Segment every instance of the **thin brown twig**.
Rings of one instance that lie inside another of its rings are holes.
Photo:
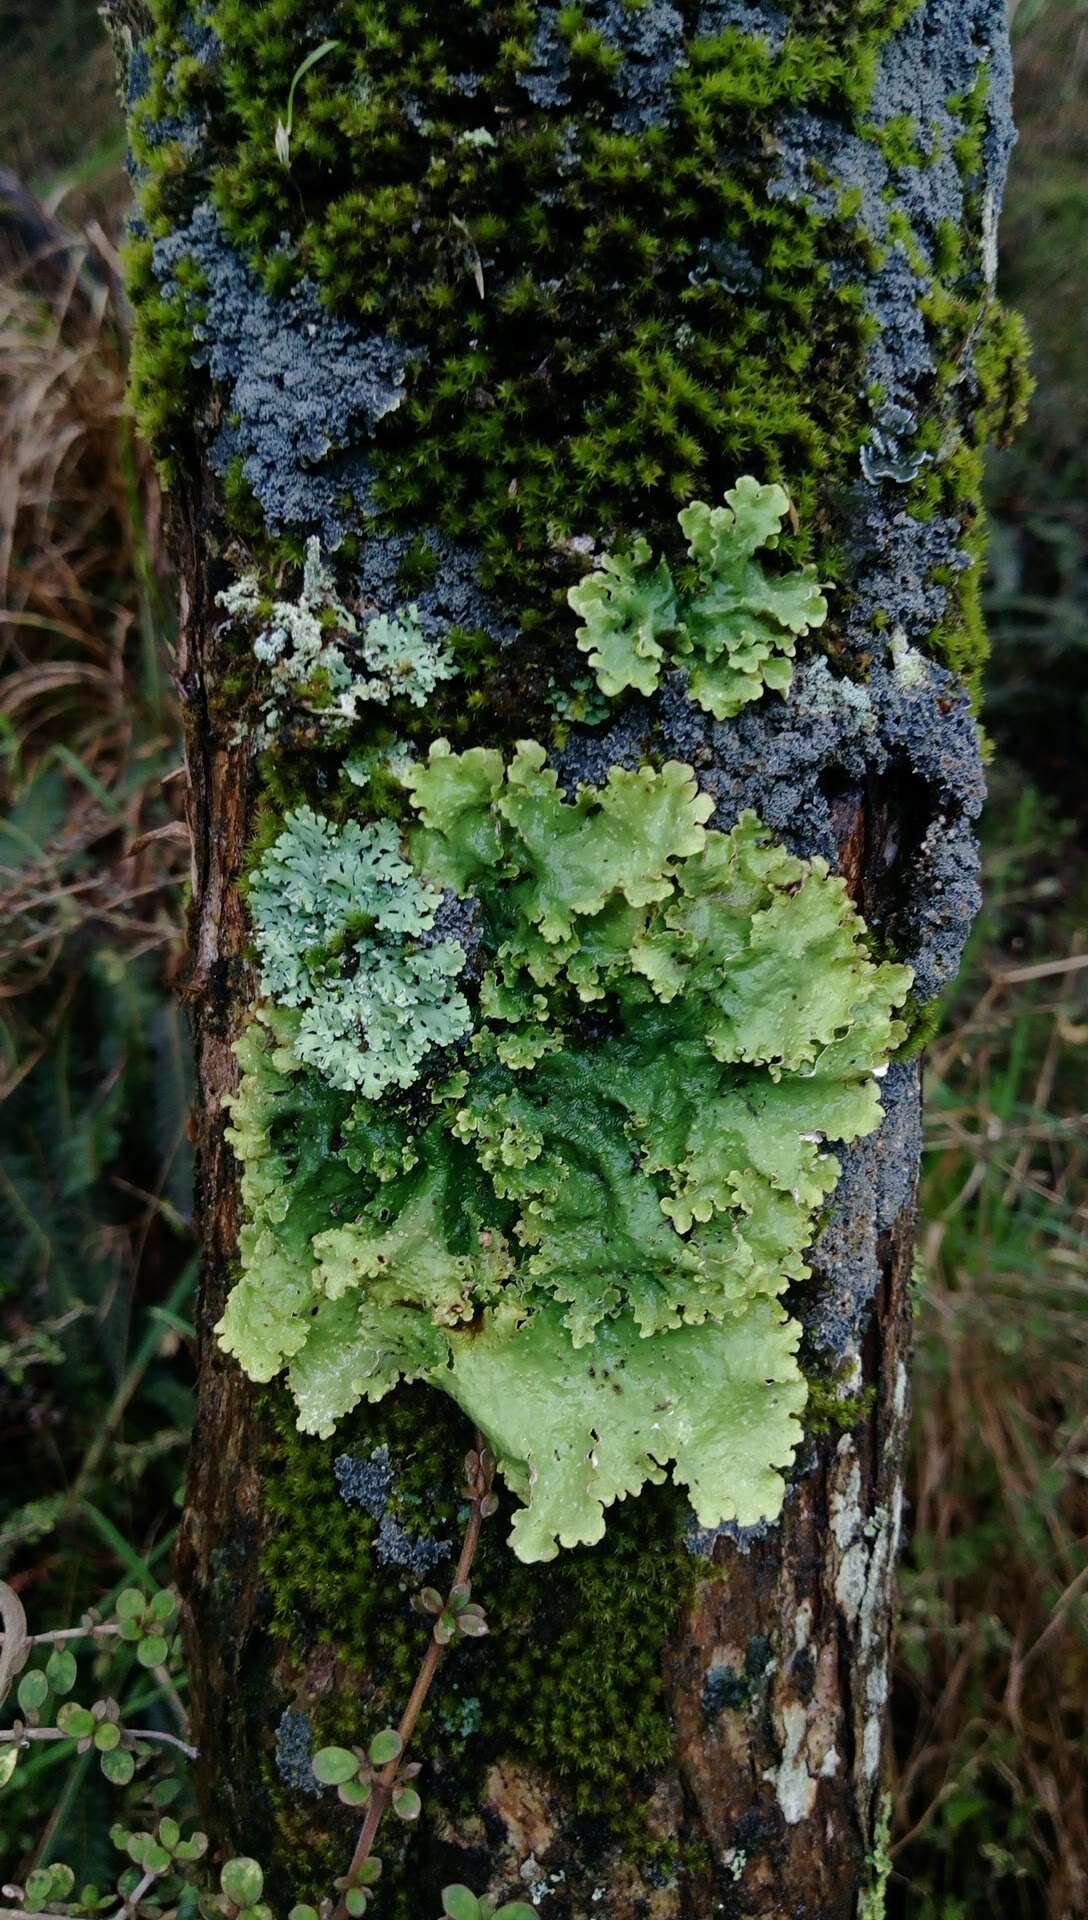
[[[396,1779],[431,1686],[448,1648],[437,1640],[433,1633],[398,1728],[400,1752],[384,1766],[374,1783],[371,1797],[346,1874],[347,1887],[354,1884],[357,1873],[370,1856],[383,1818],[391,1800]],[[494,1470],[483,1435],[477,1432],[475,1438],[476,1453],[483,1464],[482,1484],[472,1501],[470,1515],[452,1587],[470,1590],[470,1575],[479,1543],[483,1520],[482,1503],[490,1492]],[[334,1920],[347,1920],[347,1910],[343,1895],[335,1911]]]

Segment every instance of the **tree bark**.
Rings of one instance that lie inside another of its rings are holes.
[[[215,597],[250,565],[280,578],[308,532],[336,541],[342,488],[359,487],[352,432],[286,473],[293,450],[241,392],[263,349],[259,326],[215,339],[229,306],[194,212],[217,187],[237,282],[262,326],[281,294],[256,271],[289,242],[327,297],[307,326],[405,327],[413,401],[358,431],[379,464],[388,518],[367,518],[361,543],[438,526],[440,563],[458,570],[469,527],[498,554],[486,580],[500,619],[548,605],[579,570],[569,542],[642,530],[659,549],[687,498],[715,499],[743,471],[784,481],[801,531],[786,545],[833,581],[829,626],[806,643],[792,687],[715,726],[666,700],[655,724],[715,798],[723,828],[752,805],[796,852],[831,856],[871,930],[917,973],[916,1042],[931,998],[952,977],[976,896],[971,823],[982,791],[965,683],[978,672],[979,473],[984,439],[1007,428],[1021,394],[1017,335],[992,296],[993,234],[1008,143],[1007,50],[1003,8],[986,0],[925,0],[917,7],[586,2],[582,52],[553,7],[412,10],[411,55],[396,42],[396,8],[285,8],[257,54],[260,9],[183,10],[113,8],[127,55],[145,219],[135,250],[136,396],[170,473],[193,853],[190,1006],[197,1063],[196,1138],[203,1261],[199,1408],[177,1572],[187,1607],[193,1714],[206,1818],[221,1845],[268,1861],[277,1898],[321,1897],[350,1854],[351,1819],[313,1791],[309,1752],[397,1717],[428,1640],[407,1604],[413,1577],[376,1550],[374,1516],[343,1502],[335,1462],[378,1450],[434,1490],[431,1532],[456,1524],[460,1461],[472,1431],[446,1398],[420,1386],[348,1416],[330,1442],[296,1436],[283,1386],[253,1387],[213,1335],[238,1272],[239,1172],[227,1135],[238,1040],[258,994],[241,879],[262,812],[292,785],[289,743],[265,754],[238,721],[253,693]],[[514,1564],[494,1521],[478,1561],[491,1638],[451,1654],[420,1726],[424,1818],[388,1842],[378,1915],[436,1912],[445,1882],[535,1901],[545,1920],[694,1920],[717,1913],[843,1920],[881,1890],[881,1779],[907,1419],[919,1076],[907,1056],[889,1070],[882,1132],[841,1153],[845,1175],[790,1305],[804,1325],[810,1413],[779,1521],[701,1533],[671,1485],[613,1508],[604,1542],[537,1569]],[[394,113],[417,130],[457,116],[485,178],[444,161],[419,189],[413,228],[388,186],[390,277],[376,305],[353,306],[336,263],[369,221],[379,161],[345,150],[336,101],[383,96],[396,58],[406,66]],[[550,669],[532,638],[523,653],[492,651],[472,685],[472,740],[509,744]],[[466,309],[441,344],[473,361],[448,414],[449,475],[420,473],[438,415],[422,348],[428,275]],[[480,427],[531,382],[542,464],[511,469]],[[532,220],[561,227],[524,266],[550,285],[518,332],[488,316],[514,283]],[[516,131],[549,146],[547,166],[486,173]],[[177,285],[185,248],[206,273],[202,320]],[[287,84],[325,35],[338,43],[299,84],[292,122]],[[348,224],[321,226],[355,166],[359,177]],[[827,705],[831,680],[864,686],[867,708]],[[598,486],[581,437],[596,434],[614,462]],[[567,485],[584,516],[550,532]],[[288,126],[287,166],[271,152],[276,118]],[[585,664],[570,653],[555,668],[573,682]],[[627,434],[641,407],[646,460]]]

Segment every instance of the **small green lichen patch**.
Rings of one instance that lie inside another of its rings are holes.
[[[822,625],[828,610],[811,565],[777,577],[768,574],[756,553],[776,547],[790,504],[785,489],[744,476],[725,494],[725,505],[714,509],[697,501],[678,515],[695,575],[689,592],[679,591],[666,559],[654,560],[648,541],[639,536],[627,555],[611,555],[568,594],[569,604],[585,623],[577,631],[578,647],[588,654],[602,692],[612,697],[632,688],[647,696],[656,690],[667,665],[688,664],[691,699],[719,720],[732,717],[767,688],[784,693],[789,687],[797,638]]]
[[[259,743],[269,745],[285,719],[304,720],[323,739],[345,738],[363,709],[405,698],[413,707],[423,707],[438,684],[458,671],[446,646],[424,635],[415,605],[400,608],[395,615],[377,614],[360,623],[337,595],[332,573],[322,558],[319,538],[307,540],[302,588],[297,601],[267,600],[256,573],[246,573],[216,598],[232,622],[258,627],[252,648],[257,661],[269,671],[272,687],[263,700]]]
[[[232,1137],[244,1165],[243,1273],[220,1327],[221,1341],[257,1379],[286,1367],[303,1429],[325,1434],[361,1398],[380,1400],[398,1380],[427,1379],[454,1397],[488,1433],[511,1488],[525,1501],[512,1541],[526,1560],[602,1536],[606,1508],[673,1467],[704,1526],[776,1513],[804,1399],[793,1326],[777,1302],[787,1283],[808,1275],[804,1254],[839,1170],[824,1141],[857,1139],[881,1120],[876,1075],[902,1035],[893,1011],[909,991],[910,969],[874,962],[842,881],[777,847],[751,813],[728,836],[706,829],[711,804],[682,763],[624,771],[566,801],[539,745],[524,742],[510,762],[489,748],[455,754],[441,741],[403,776],[420,819],[406,860],[391,825],[337,828],[302,809],[260,864],[250,889],[268,1008],[244,1035]],[[476,1006],[455,990],[433,1022],[410,966],[441,950],[416,945],[432,931],[441,885],[476,952]],[[369,1001],[375,971],[386,984],[384,998]]]

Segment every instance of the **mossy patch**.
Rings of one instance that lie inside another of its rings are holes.
[[[842,579],[859,451],[869,432],[864,289],[874,250],[855,187],[844,176],[830,204],[767,192],[768,162],[786,115],[851,116],[898,181],[932,168],[941,143],[909,114],[866,118],[880,59],[911,6],[801,7],[783,32],[717,24],[713,4],[681,47],[664,21],[634,44],[604,0],[563,11],[516,0],[496,11],[372,0],[337,6],[323,24],[337,45],[298,88],[287,168],[273,138],[295,72],[313,37],[305,0],[258,7],[226,0],[202,13],[202,54],[179,0],[159,0],[134,120],[145,228],[134,262],[138,320],[133,386],[145,425],[168,463],[186,459],[192,446],[194,380],[178,300],[156,291],[148,250],[181,229],[209,193],[240,258],[278,298],[305,281],[343,321],[398,342],[409,358],[404,402],[379,423],[371,453],[376,526],[412,530],[431,524],[480,553],[483,586],[514,594],[522,618],[555,633],[572,539],[641,529],[675,545],[676,508],[699,493],[714,500],[742,468],[787,485],[800,519],[783,544],[792,562],[815,560],[824,578]],[[970,198],[961,246],[938,262],[932,300],[965,302],[968,329],[981,310],[975,263],[988,106],[985,64],[957,98],[957,162]],[[977,572],[957,577],[957,606],[931,629],[933,652],[971,674],[978,669]],[[939,505],[973,557],[977,514],[977,461],[942,462]],[[247,501],[229,484],[239,529],[253,528]],[[946,365],[935,374],[935,398],[955,380]],[[979,441],[991,427],[986,407],[976,411]]]
[[[487,1525],[474,1576],[474,1592],[486,1607],[491,1636],[482,1646],[466,1645],[448,1658],[422,1717],[417,1742],[429,1835],[477,1816],[488,1768],[503,1760],[532,1766],[562,1782],[573,1812],[598,1823],[597,1849],[637,1861],[656,1847],[644,1824],[642,1801],[650,1779],[670,1764],[675,1736],[663,1693],[662,1654],[692,1593],[697,1566],[683,1545],[686,1505],[666,1486],[617,1507],[603,1544],[563,1554],[544,1581],[513,1558],[504,1543],[509,1504]],[[472,1431],[444,1397],[419,1388],[353,1415],[329,1442],[296,1433],[283,1395],[266,1396],[272,1440],[262,1464],[274,1526],[261,1563],[274,1635],[285,1644],[285,1671],[319,1667],[321,1646],[334,1650],[340,1678],[330,1695],[309,1704],[316,1743],[356,1740],[398,1716],[425,1650],[427,1625],[410,1607],[411,1591],[422,1582],[376,1556],[377,1519],[341,1498],[334,1462],[345,1454],[367,1459],[384,1446],[393,1466],[392,1509],[407,1528],[458,1543],[467,1515],[456,1494],[458,1467]],[[265,1776],[280,1811],[281,1844],[297,1888],[318,1887],[336,1854],[340,1810],[316,1806],[279,1782],[270,1757]],[[413,1840],[410,1868],[391,1865],[390,1915],[429,1866]]]

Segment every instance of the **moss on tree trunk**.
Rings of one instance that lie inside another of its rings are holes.
[[[572,787],[672,757],[691,767],[723,833],[750,807],[792,852],[840,870],[879,952],[913,966],[912,1038],[887,1071],[882,1130],[839,1151],[843,1178],[816,1227],[810,1275],[789,1288],[810,1399],[780,1518],[701,1529],[672,1483],[612,1507],[603,1541],[527,1567],[504,1544],[509,1505],[486,1531],[475,1575],[491,1638],[451,1654],[419,1725],[424,1818],[386,1841],[379,1916],[435,1913],[446,1881],[532,1899],[544,1917],[848,1916],[880,1879],[881,1762],[902,1498],[920,1046],[933,997],[953,977],[977,895],[973,837],[982,784],[969,698],[980,668],[981,462],[985,440],[1013,426],[1025,385],[1020,331],[992,295],[993,239],[1009,137],[1006,30],[999,0],[764,4],[762,0],[583,0],[582,6],[304,3],[110,7],[127,72],[140,210],[130,250],[136,402],[171,484],[194,857],[191,939],[202,1267],[200,1405],[178,1569],[188,1611],[193,1703],[208,1823],[225,1846],[270,1861],[283,1898],[321,1898],[351,1851],[352,1819],[314,1784],[311,1752],[396,1719],[427,1643],[410,1595],[457,1553],[460,1460],[473,1429],[445,1395],[418,1384],[346,1415],[330,1440],[299,1435],[283,1382],[252,1386],[212,1333],[238,1275],[239,1169],[226,1136],[239,1037],[259,995],[242,879],[299,803],[339,821],[404,809],[380,757],[395,734],[421,755],[436,735],[463,749],[541,739]],[[593,556],[641,534],[678,566],[676,512],[695,498],[715,503],[742,472],[784,485],[791,503],[782,563],[814,563],[831,605],[827,624],[802,642],[789,685],[715,721],[671,666],[654,691],[606,702],[576,644],[566,596]],[[329,722],[334,682],[310,683],[302,718],[219,598],[252,576],[257,621],[298,599],[305,541],[315,539],[354,609],[417,608],[421,634],[450,633],[457,674],[353,731]]]

